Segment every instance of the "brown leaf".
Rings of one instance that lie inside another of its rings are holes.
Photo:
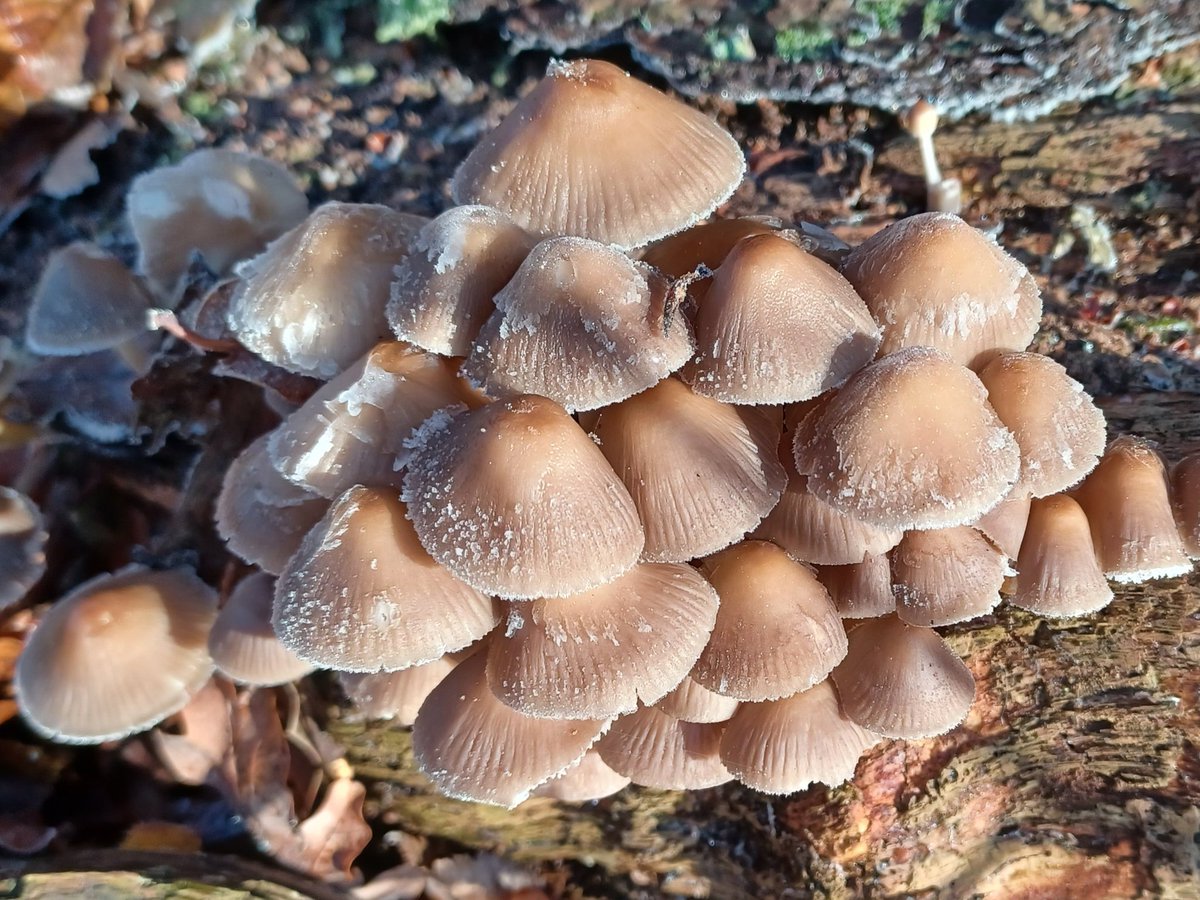
[[[134,824],[129,828],[119,846],[121,850],[167,852],[196,853],[202,849],[202,841],[200,835],[185,825],[162,821],[147,821]]]
[[[230,683],[219,677],[213,677],[178,714],[182,733],[171,734],[158,730],[153,732],[151,740],[158,758],[171,775],[180,783],[194,785],[204,784],[213,770],[220,766],[227,756],[232,745],[231,707],[236,701],[236,692]]]
[[[84,63],[88,50],[88,22],[94,7],[92,0],[0,0],[0,131],[20,116],[32,105],[66,89],[78,86],[84,79]]]
[[[344,778],[333,781],[328,787],[324,798],[317,810],[294,831],[295,839],[277,850],[276,856],[282,863],[328,881],[348,882],[353,878],[352,868],[353,862],[371,840],[372,832],[363,815],[364,786],[356,781]]]

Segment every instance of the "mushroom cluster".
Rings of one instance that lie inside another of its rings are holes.
[[[988,614],[1003,600],[1049,617],[1093,613],[1113,599],[1108,583],[1183,574],[1200,551],[1200,463],[1182,462],[1171,479],[1154,447],[1131,437],[1106,443],[1104,416],[1058,363],[1026,351],[1040,323],[1041,299],[1031,274],[991,239],[950,213],[920,214],[887,227],[853,250],[817,228],[763,219],[710,218],[743,178],[743,153],[714,121],[601,61],[560,62],[467,157],[451,184],[456,206],[430,221],[374,205],[327,203],[297,222],[287,202],[266,203],[279,180],[242,162],[237,175],[200,191],[215,216],[264,203],[255,228],[228,229],[204,219],[199,241],[240,240],[212,266],[234,276],[213,292],[224,332],[272,366],[325,383],[235,459],[217,503],[216,526],[234,553],[263,570],[242,582],[216,614],[214,599],[178,575],[181,612],[165,611],[165,573],[131,572],[155,630],[177,615],[189,665],[170,680],[180,689],[205,669],[190,655],[199,642],[221,670],[248,684],[282,683],[315,668],[334,670],[361,712],[411,726],[418,765],[445,795],[512,807],[534,793],[576,801],[604,796],[628,784],[691,790],[734,780],[773,794],[846,781],[864,750],[883,739],[939,735],[963,721],[974,698],[974,677],[934,629]],[[85,734],[39,704],[53,667],[23,658],[17,679],[24,713],[44,734],[90,741],[132,731],[180,702],[143,703],[136,723],[87,722]],[[87,586],[55,607],[29,643],[69,644],[135,613],[104,606],[108,583]],[[130,214],[175,215],[197,188],[161,175],[135,188]],[[171,264],[141,263],[158,290],[174,292],[191,252],[208,257],[207,244],[172,249]],[[233,263],[256,240],[263,252]]]

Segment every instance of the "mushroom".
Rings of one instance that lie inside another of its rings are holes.
[[[931,211],[955,214],[960,213],[962,208],[962,185],[958,179],[943,179],[935,154],[933,139],[939,118],[936,108],[923,98],[899,116],[901,126],[918,140],[926,182],[926,208]]]
[[[979,518],[972,526],[981,532],[1009,559],[1014,560],[1018,557],[1026,527],[1032,498],[1029,494],[1019,492],[1014,489],[1003,501]]]
[[[19,601],[42,576],[46,568],[45,547],[48,536],[41,513],[31,499],[15,489],[0,486],[0,574],[0,612]]]
[[[1007,558],[977,528],[958,526],[952,528],[907,532],[892,553],[892,580],[898,618],[910,624],[933,627],[969,620],[988,613],[1000,603],[1000,588],[1011,573]]]
[[[275,579],[267,573],[257,572],[243,579],[236,586],[214,620],[208,639],[208,650],[219,672],[236,682],[258,686],[272,686],[295,681],[312,671],[312,665],[298,658],[280,642],[271,624]]]
[[[630,779],[617,773],[607,765],[595,750],[588,750],[580,761],[566,771],[543,784],[534,790],[533,795],[565,802],[580,803],[604,798],[616,793],[630,784]]]
[[[1024,542],[1018,558],[1015,590],[1009,600],[1012,605],[1049,617],[1076,616],[1096,612],[1109,604],[1114,596],[1098,563],[1087,516],[1075,500],[1065,495],[1055,495],[1032,501]]]
[[[891,562],[886,554],[869,555],[861,562],[855,564],[817,567],[817,578],[828,592],[842,619],[864,619],[888,615],[896,611],[896,602],[891,579]]]
[[[692,226],[647,246],[640,253],[641,260],[657,269],[669,278],[678,279],[701,268],[716,270],[724,261],[734,246],[744,238],[756,235],[778,233],[784,226],[780,220],[767,217],[753,216],[736,218],[715,218]]]
[[[1193,559],[1200,559],[1200,453],[1193,452],[1184,457],[1173,467],[1172,474],[1173,500],[1179,532],[1188,556]]]
[[[617,719],[595,747],[603,761],[615,771],[641,786],[672,790],[691,790],[711,787],[730,781],[732,776],[720,760],[719,749],[724,723],[702,724],[679,721],[652,707],[642,707],[635,712]]]
[[[700,723],[714,723],[727,721],[738,707],[740,702],[732,698],[723,696],[704,687],[689,675],[670,693],[654,704],[655,708],[676,719],[687,722]]]
[[[366,673],[339,672],[338,681],[360,716],[370,719],[388,719],[398,726],[410,726],[414,723],[420,707],[431,692],[445,678],[458,662],[458,656],[451,654],[421,665],[412,666],[402,670]]]

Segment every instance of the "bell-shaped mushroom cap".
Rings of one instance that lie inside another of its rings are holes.
[[[269,435],[263,435],[248,446],[230,465],[217,500],[215,517],[217,530],[235,555],[273,574],[278,574],[299,546],[304,536],[328,509],[328,501],[291,483],[281,476],[271,464],[267,450]]]
[[[1104,416],[1078,382],[1071,378],[1060,364],[1040,354],[1019,352],[999,354],[980,370],[979,376],[988,392],[989,402],[1005,426],[1012,431],[1021,450],[1021,472],[1013,491],[1041,497],[1062,491],[1077,483],[1094,468],[1105,447],[1106,431]]]
[[[842,619],[858,619],[873,618],[891,614],[896,611],[896,602],[891,580],[891,562],[885,554],[867,556],[861,563],[835,566],[819,566],[817,574],[818,580],[825,586]]]
[[[1018,493],[1014,491],[999,504],[975,522],[972,526],[981,532],[1003,553],[1011,560],[1015,560],[1019,553],[1026,528],[1032,498],[1027,494]]]
[[[1179,531],[1187,554],[1193,559],[1200,558],[1200,453],[1193,453],[1184,457],[1174,466],[1172,474],[1173,499]]]
[[[368,673],[339,673],[338,679],[347,696],[361,716],[368,719],[388,719],[400,726],[412,725],[422,704],[435,687],[445,678],[458,662],[456,656],[445,656],[431,662],[396,671]]]
[[[1018,559],[1015,593],[1008,599],[1011,604],[1048,617],[1067,617],[1093,613],[1107,606],[1114,597],[1097,560],[1087,516],[1075,500],[1065,495],[1055,495],[1032,501],[1025,538]]]
[[[1153,443],[1125,434],[1112,441],[1095,469],[1073,494],[1087,516],[1099,561],[1106,577],[1121,583],[1134,583],[1186,574],[1192,565],[1176,527],[1169,496],[1164,464]]]
[[[727,402],[776,404],[807,400],[841,384],[873,358],[879,345],[879,329],[853,288],[835,269],[781,237],[769,234],[747,237],[734,246],[719,269],[694,319],[697,357],[684,368],[683,375],[696,392]]]
[[[585,591],[616,578],[634,565],[644,545],[644,534],[631,497],[596,446],[560,406],[543,397],[528,395],[494,403],[456,416],[434,415],[418,433],[404,482],[404,498],[418,537],[431,556],[461,579],[483,591],[509,598],[561,597]]]
[[[56,251],[47,261],[28,311],[25,342],[29,350],[40,355],[77,356],[114,347],[147,331],[147,311],[152,304],[144,288],[122,262],[93,244],[78,242]]]
[[[646,531],[645,560],[681,562],[709,554],[736,542],[757,525],[779,499],[786,477],[778,458],[779,427],[768,416],[755,409],[734,407],[696,394],[681,382],[670,377],[652,388],[600,412],[592,429],[602,453],[628,488]]]
[[[218,671],[234,681],[255,686],[272,686],[294,681],[313,671],[313,666],[297,657],[279,641],[271,624],[275,579],[268,574],[259,572],[250,575],[238,583],[216,617],[208,638],[209,651]]]
[[[570,597],[507,605],[507,630],[492,637],[488,650],[488,677],[493,691],[503,702],[527,715],[550,718],[611,718],[636,709],[639,700],[652,705],[680,684],[698,658],[717,618],[718,594],[693,567],[679,564],[642,563],[610,583]]]
[[[239,267],[243,282],[231,299],[227,315],[228,327],[242,344],[268,362],[292,372],[327,379],[351,365],[389,332],[386,310],[394,267],[405,258],[411,239],[426,220],[378,205],[329,202],[315,209],[307,219],[270,244],[264,252]]]
[[[453,177],[452,193],[456,203],[482,203],[504,210],[526,229],[546,235],[575,235],[629,248],[678,231],[706,218],[739,185],[746,167],[742,152],[733,137],[708,117],[638,81],[608,62],[583,59],[551,62],[544,80],[472,151]]]
[[[611,247],[581,238],[554,238],[538,244],[495,300],[496,310],[485,323],[462,370],[468,379],[492,396],[533,393],[552,398],[570,411],[595,409],[624,399],[650,387],[682,365],[692,354],[691,330],[683,316],[669,317],[667,282],[652,269]]]
[[[761,217],[743,217],[739,218],[716,218],[696,225],[651,244],[641,252],[640,258],[670,278],[679,278],[692,272],[702,266],[714,271],[720,266],[734,246],[744,238],[755,235],[776,233],[783,225],[777,220]]]
[[[825,678],[846,653],[846,636],[841,620],[825,589],[807,567],[795,561],[773,543],[747,540],[704,560],[702,570],[720,597],[720,606],[712,635],[691,676],[703,686],[722,695],[750,701],[776,699],[804,690]]]
[[[1004,251],[991,238],[949,213],[923,213],[891,224],[855,248],[847,258],[842,273],[852,283],[884,330],[880,354],[889,355],[903,348],[921,346],[939,349],[961,365],[973,365],[985,354],[997,350],[1024,350],[1033,338],[1040,321],[1042,306],[1038,287],[1027,269]]]
[[[743,784],[769,794],[787,794],[804,790],[814,783],[836,786],[852,778],[858,761],[864,751],[879,742],[880,738],[847,718],[842,711],[832,684],[827,679],[807,690],[782,699],[741,705],[725,729],[720,748],[721,759],[730,772]]]
[[[977,529],[965,525],[944,529],[907,532],[891,555],[893,587],[898,617],[909,624],[933,627],[964,621],[986,614],[996,607],[1001,600],[999,592],[1006,576],[1012,574],[1006,557]]]
[[[475,403],[473,395],[445,360],[396,341],[378,344],[366,356],[319,389],[272,433],[267,447],[276,470],[296,485],[326,497],[335,497],[356,484],[371,486],[400,485],[399,471],[406,463],[411,451],[406,445],[415,430],[434,412],[446,406]]]
[[[652,788],[676,790],[691,790],[712,787],[729,781],[732,777],[720,760],[719,749],[724,723],[702,724],[679,721],[653,707],[642,707],[635,712],[615,720],[608,732],[597,743],[596,748],[605,763],[617,772],[632,779],[635,784]]]
[[[582,759],[571,768],[535,789],[533,795],[566,802],[581,803],[604,798],[616,793],[630,784],[630,779],[617,773],[609,767],[595,750],[588,750]]]
[[[127,197],[127,215],[139,248],[139,268],[159,292],[173,298],[195,252],[201,254],[207,266],[218,274],[228,273],[236,262],[257,254],[266,244],[300,222],[308,212],[307,199],[282,167],[262,157],[221,149],[199,149],[175,165],[155,169],[136,178]]]
[[[431,661],[469,645],[490,631],[499,619],[493,600],[458,580],[435,563],[422,548],[395,492],[356,486],[338,498],[318,525],[312,529],[288,564],[277,585],[273,622],[281,641],[297,655],[319,667],[364,672],[402,669]]]
[[[844,660],[831,675],[847,717],[865,728],[887,737],[911,739],[929,737],[947,732],[965,719],[974,698],[975,681],[967,667],[932,629],[910,626],[892,616],[865,621],[849,633],[849,650]]]
[[[1019,473],[1020,457],[1016,442],[987,403],[983,385],[971,371],[950,361],[943,353],[927,348],[908,348],[874,363],[846,384],[827,404],[801,421],[795,433],[795,462],[799,472],[809,475],[808,488],[817,497],[854,518],[887,529],[923,529],[948,527],[973,522],[1002,501]]]
[[[51,606],[27,641],[16,666],[14,685],[20,710],[35,732],[57,742],[84,744],[115,740],[148,728],[180,709],[207,682],[214,668],[207,650],[207,637],[216,612],[216,594],[188,569],[154,571],[134,565],[113,574],[100,575],[76,589]]]
[[[478,651],[451,671],[422,704],[413,728],[413,749],[419,768],[446,796],[512,808],[528,797],[536,787],[577,764],[608,726],[607,720],[551,720],[525,716],[502,703],[491,693],[486,676],[487,653]]]
[[[422,227],[413,241],[409,256],[395,268],[387,314],[396,337],[433,352],[458,357],[467,356],[478,332],[494,309],[493,298],[508,283],[537,240],[502,212],[485,206],[472,205],[453,207]]]
[[[714,723],[727,721],[738,707],[740,702],[732,698],[723,696],[702,686],[689,675],[671,692],[654,704],[655,708],[680,721],[699,723]]]
[[[7,487],[0,487],[0,611],[19,601],[44,573],[46,564],[44,549],[48,538],[41,513],[32,501],[17,490]]]

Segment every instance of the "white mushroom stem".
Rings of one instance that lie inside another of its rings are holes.
[[[943,179],[936,157],[933,140],[938,120],[937,110],[927,101],[921,100],[900,116],[902,124],[918,141],[927,188],[927,208],[931,211],[958,214],[962,207],[961,182],[957,179]]]
[[[208,338],[182,324],[174,312],[164,308],[147,309],[147,326],[149,330],[161,330],[201,351],[228,352],[235,350],[240,346],[237,342],[226,339],[216,339]]]

